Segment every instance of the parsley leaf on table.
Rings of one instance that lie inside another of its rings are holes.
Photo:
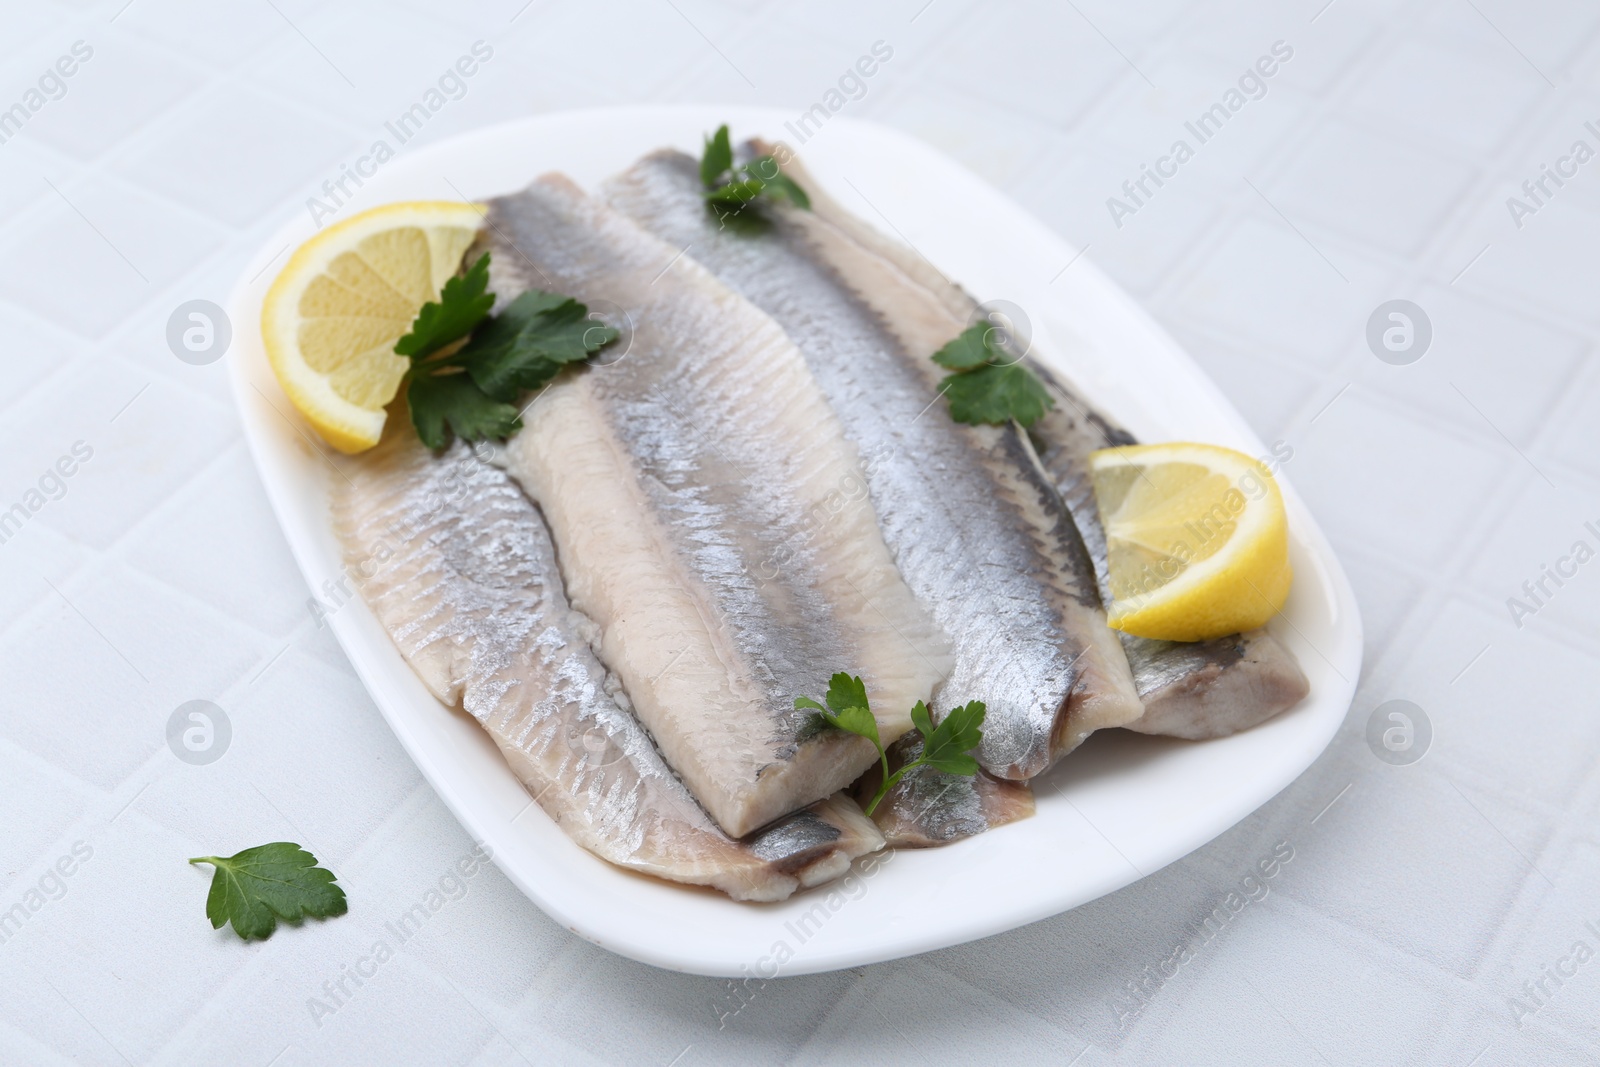
[[[995,342],[995,326],[979,321],[932,355],[934,362],[953,371],[941,382],[941,392],[948,398],[950,415],[955,421],[970,424],[1001,424],[1012,418],[1027,428],[1055,403],[1036,374]]]
[[[736,212],[763,195],[772,199],[786,199],[800,208],[810,210],[810,200],[803,188],[782,172],[777,160],[770,153],[735,168],[727,127],[724,123],[712,137],[706,139],[700,166],[701,181],[706,188],[705,198],[712,207]]]
[[[332,872],[318,866],[315,857],[296,843],[276,842],[244,850],[231,857],[197,857],[188,861],[192,864],[208,863],[215,868],[205,910],[215,930],[230,922],[235,932],[244,940],[267,939],[275,930],[279,919],[295,923],[307,916],[325,918],[346,914],[347,901]]]
[[[890,773],[886,751],[881,743],[876,721],[871,713],[863,680],[840,671],[831,677],[825,706],[809,697],[795,697],[795,708],[811,708],[828,724],[871,741],[879,755],[883,778],[876,794],[863,810],[869,817],[886,794],[907,773],[918,766],[927,766],[944,773],[972,777],[979,769],[975,758],[969,754],[981,741],[986,708],[982,701],[974,701],[952,709],[937,726],[933,725],[931,712],[923,701],[918,701],[910,713],[913,724],[923,738],[923,752],[919,758]]]
[[[489,256],[486,252],[464,275],[453,277],[446,281],[438,301],[427,301],[419,311],[409,332],[397,341],[394,350],[398,354],[411,357],[414,361],[426,358],[447,345],[468,335],[489,312],[494,302],[494,295],[487,292]]]

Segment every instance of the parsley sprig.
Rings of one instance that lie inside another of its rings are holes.
[[[246,941],[265,939],[275,931],[279,919],[297,923],[307,916],[326,918],[345,914],[348,907],[345,894],[332,872],[317,865],[317,858],[297,844],[277,842],[246,849],[230,857],[199,857],[188,860],[192,864],[210,864],[215,868],[206,904],[206,913],[215,930],[230,922],[236,934]]]
[[[705,139],[700,167],[701,179],[706,189],[705,198],[715,210],[735,212],[762,196],[772,199],[786,199],[802,209],[810,209],[809,197],[800,185],[784,174],[773,155],[767,154],[735,168],[728,127],[725,123],[710,137]]]
[[[795,697],[794,707],[814,710],[829,725],[870,740],[878,751],[882,772],[882,781],[876,794],[864,810],[869,817],[886,794],[907,773],[918,766],[927,766],[944,773],[971,777],[979,771],[977,761],[970,753],[981,741],[986,708],[984,702],[976,701],[954,708],[935,727],[929,708],[920,700],[910,712],[912,721],[924,740],[922,755],[891,774],[885,749],[881,742],[862,679],[840,671],[833,675],[823,704],[805,696]]]
[[[395,353],[411,358],[407,396],[413,423],[420,438],[431,450],[445,447],[452,433],[467,440],[504,439],[523,425],[514,402],[521,391],[542,388],[566,365],[583,360],[618,337],[617,329],[591,321],[587,307],[572,298],[532,289],[512,300],[498,315],[489,315],[495,297],[487,291],[490,257],[486,252],[463,274],[446,282],[438,300],[423,304],[409,332],[396,342]]]
[[[1055,403],[1036,374],[1012,354],[1005,351],[997,340],[998,328],[987,322],[979,322],[968,328],[930,357],[938,364],[952,371],[941,383],[941,392],[948,398],[950,414],[954,421],[971,424],[1001,424],[1012,418],[1027,428]]]

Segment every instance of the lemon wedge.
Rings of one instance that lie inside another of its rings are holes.
[[[1265,464],[1238,452],[1213,445],[1179,442],[1105,449],[1090,454],[1091,478],[1107,538],[1109,588],[1108,623],[1112,628],[1141,637],[1195,642],[1259,628],[1283,607],[1292,582],[1285,508],[1280,491]]]
[[[455,202],[403,202],[372,209],[322,231],[295,251],[268,291],[262,309],[262,334],[269,361],[289,400],[329,444],[346,453],[358,452],[378,444],[386,418],[385,407],[393,399],[410,362],[393,352],[395,342],[408,331],[421,305],[437,298],[444,282],[458,271],[463,256],[482,226],[483,209],[477,205]]]

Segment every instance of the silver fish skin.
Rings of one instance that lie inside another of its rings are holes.
[[[392,425],[381,445],[349,463],[335,490],[334,519],[349,572],[404,658],[441,703],[464,707],[495,740],[512,769],[545,812],[584,849],[617,865],[674,882],[711,886],[741,901],[775,901],[844,873],[853,858],[883,847],[882,836],[853,803],[841,794],[785,818],[744,841],[731,839],[704,812],[665,763],[630,710],[620,687],[589,646],[594,625],[571,609],[564,594],[548,532],[537,510],[508,475],[458,442],[435,458],[404,425]]]
[[[822,696],[832,672],[847,670],[864,678],[886,744],[909,729],[909,709],[930,695],[948,659],[948,642],[902,582],[869,506],[837,507],[842,487],[857,477],[860,461],[798,352],[775,323],[674,247],[651,236],[560,175],[546,175],[522,192],[490,201],[485,247],[492,252],[491,285],[503,300],[533,287],[567,294],[594,307],[617,309],[633,325],[629,349],[616,362],[561,376],[530,404],[525,427],[507,445],[508,468],[542,508],[573,605],[597,624],[602,659],[616,673],[669,764],[725,832],[738,837],[844,788],[876,759],[866,739],[815,725],[811,714],[793,708],[796,695]]]
[[[1121,725],[1133,731],[1192,739],[1224,736],[1260,723],[1293,706],[1309,692],[1309,683],[1292,652],[1263,628],[1247,634],[1196,643],[1163,642],[1107,631],[1107,640],[1120,640],[1144,711]],[[1090,408],[1047,368],[1033,364],[1056,398],[1056,406],[1032,426],[1030,433],[1041,462],[1071,514],[1104,596],[1105,541],[1086,468],[1086,454],[1094,449],[1135,442],[1133,437]],[[929,294],[951,322],[969,322],[976,307],[972,297],[911,251],[888,239],[838,206],[793,163],[784,168],[810,191],[816,213],[877,256],[893,263],[897,270]],[[1068,747],[1088,734],[1075,729],[1063,742]],[[757,143],[754,154],[770,154],[774,146]]]
[[[892,848],[921,848],[942,846],[1034,815],[1035,798],[1029,783],[995,778],[980,769],[974,776],[954,775],[925,766],[911,769],[887,793],[870,815]],[[923,737],[914,731],[887,749],[891,773],[923,755]],[[869,805],[881,782],[881,772],[869,772],[858,784],[854,796],[864,806]]]
[[[1122,651],[1105,626],[1094,574],[1069,518],[1020,427],[957,425],[938,401],[942,370],[928,357],[967,326],[903,271],[893,255],[863,244],[849,227],[857,224],[811,183],[812,212],[763,203],[758,216],[722,226],[704,207],[696,161],[671,151],[651,154],[603,187],[609,201],[703,263],[718,277],[776,319],[798,345],[867,461],[866,486],[902,575],[955,643],[955,665],[937,693],[936,711],[977,698],[989,707],[978,759],[988,772],[1010,780],[1034,777],[1095,729],[1126,723],[1142,713]]]
[[[1229,735],[1262,723],[1296,704],[1309,693],[1309,682],[1293,653],[1265,629],[1194,643],[1153,640],[1128,634],[1120,634],[1146,714],[1126,727],[1139,732],[1198,740]],[[1101,581],[1102,595],[1108,596],[1107,545],[1089,472],[1089,454],[1097,449],[1138,443],[1132,435],[1087,404],[1048,369],[1037,365],[1034,369],[1048,385],[1058,404],[1031,428],[1041,457],[1073,515]]]

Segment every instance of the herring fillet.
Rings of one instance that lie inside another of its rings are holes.
[[[867,461],[866,486],[902,575],[955,643],[955,666],[937,694],[936,712],[978,698],[989,707],[978,759],[989,772],[1008,779],[1030,779],[1096,729],[1128,722],[1142,713],[1123,653],[1105,625],[1093,570],[1070,520],[1020,427],[957,425],[938,402],[942,370],[928,357],[967,326],[886,258],[863,246],[832,221],[840,213],[811,185],[814,212],[761,205],[761,216],[723,226],[705,209],[697,163],[680,152],[652,153],[604,186],[609,201],[694,257],[779,322],[798,345]]]
[[[509,467],[548,519],[572,604],[598,625],[600,655],[618,676],[665,758],[722,828],[736,837],[842,789],[872,763],[877,753],[865,739],[823,727],[792,705],[797,694],[821,695],[831,674],[842,669],[864,677],[886,743],[906,732],[913,703],[929,696],[948,657],[946,641],[899,577],[869,506],[836,510],[837,485],[854,476],[861,463],[799,354],[777,325],[675,248],[651,236],[559,175],[545,175],[520,193],[491,200],[484,244],[492,252],[491,285],[503,300],[534,287],[568,294],[592,307],[616,309],[633,327],[625,352],[612,363],[560,377],[530,404],[525,427],[507,446]]]
[[[1264,722],[1298,702],[1309,692],[1309,682],[1293,653],[1264,628],[1200,642],[1170,642],[1120,634],[1146,713],[1126,727],[1134,731],[1198,740],[1229,735]],[[1047,368],[1035,367],[1059,402],[1033,428],[1041,457],[1077,523],[1106,592],[1107,546],[1089,472],[1089,454],[1097,449],[1137,443],[1132,436],[1067,389]]]
[[[949,774],[924,765],[911,770],[887,792],[870,817],[884,835],[888,847],[923,848],[941,846],[1032,816],[1035,812],[1034,793],[1029,783],[996,778],[981,770],[971,776]],[[887,750],[891,772],[921,757],[925,741],[919,733],[905,735]],[[862,804],[869,804],[881,781],[881,773],[868,772],[859,783],[855,795]]]
[[[488,731],[535,800],[580,846],[615,864],[672,881],[711,886],[739,900],[774,901],[843,873],[855,856],[881,848],[882,837],[854,804],[841,797],[827,799],[742,842],[731,839],[710,820],[662,760],[585,638],[592,625],[570,609],[562,589],[549,537],[540,514],[507,474],[457,442],[438,458],[429,453],[401,420],[394,420],[384,442],[345,467],[348,479],[335,489],[334,519],[347,565],[373,611],[424,684],[447,705],[461,704]]]
[[[1143,708],[1142,715],[1119,724],[1133,731],[1195,739],[1224,736],[1263,722],[1301,700],[1309,691],[1309,683],[1292,652],[1265,629],[1200,643],[1161,642],[1106,630],[1107,640],[1120,640]],[[1050,387],[1058,404],[1030,428],[1040,459],[1072,516],[1103,592],[1105,560],[1104,536],[1083,461],[1088,451],[1134,440],[1087,406],[1044,367],[1033,365]],[[807,187],[818,216],[894,267],[924,290],[952,322],[969,322],[976,306],[971,297],[902,245],[887,239],[838,206],[793,164],[785,167]],[[757,152],[769,151],[771,146],[757,145]]]

